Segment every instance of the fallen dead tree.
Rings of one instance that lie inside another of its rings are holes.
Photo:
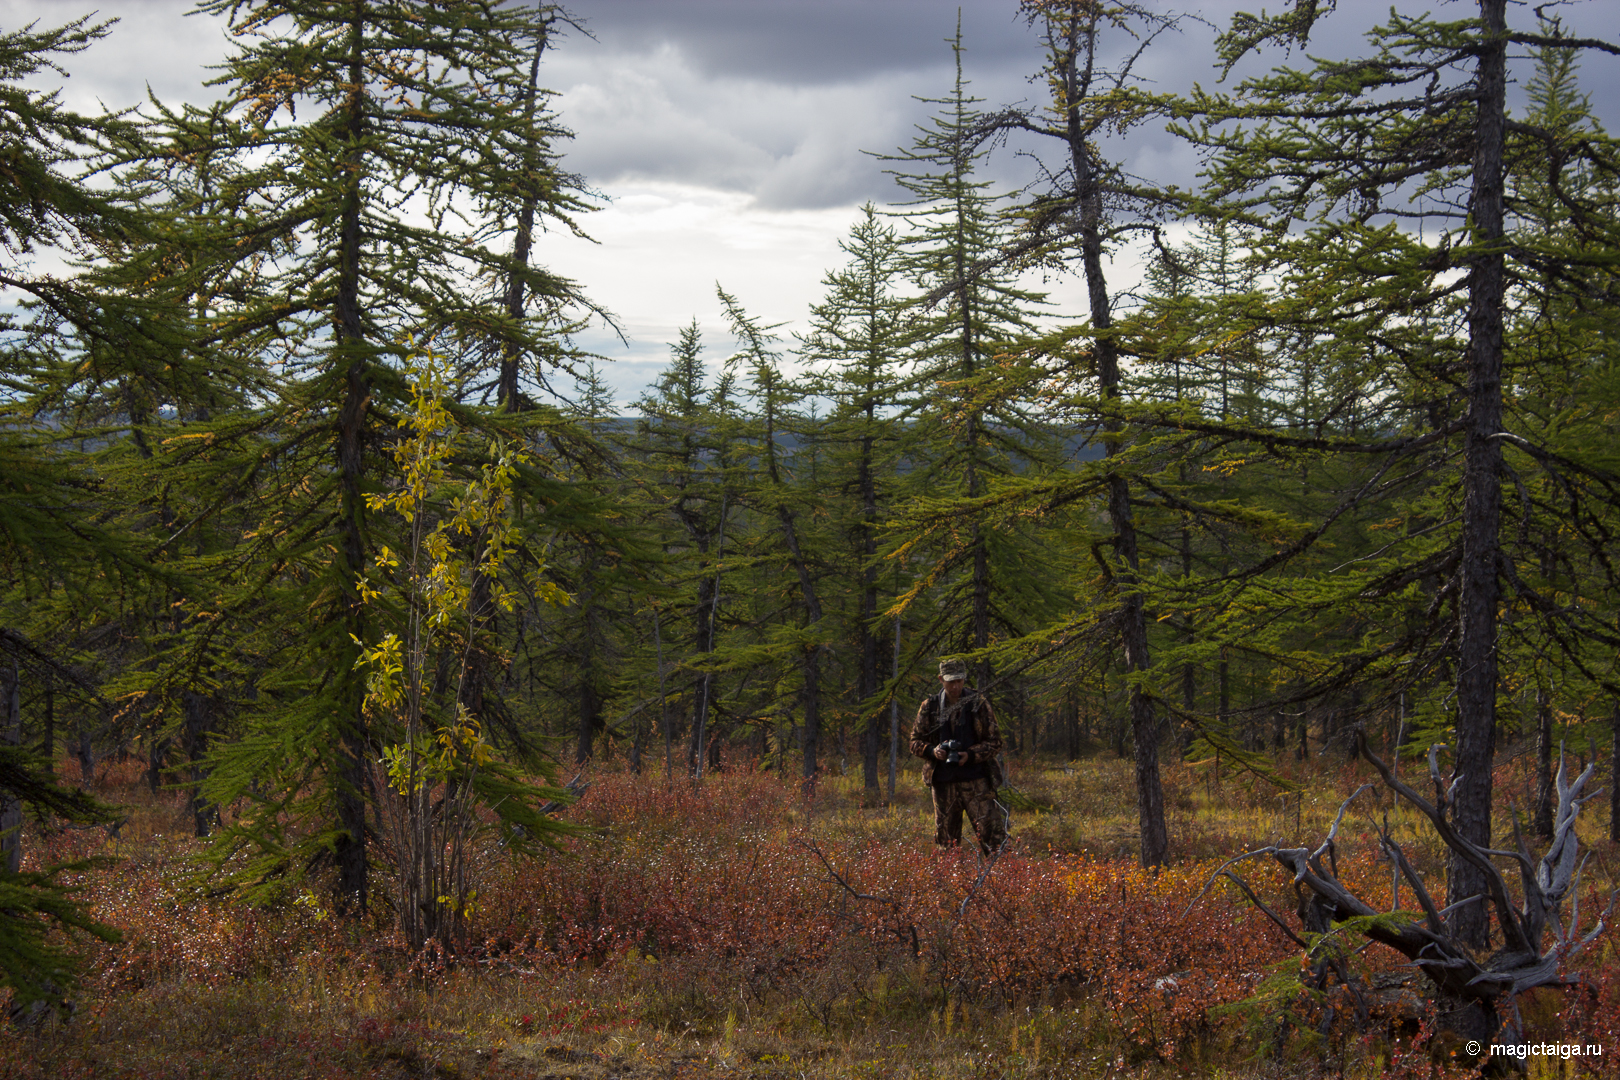
[[[1520,1043],[1524,1034],[1516,996],[1538,987],[1579,984],[1569,966],[1603,929],[1614,907],[1614,896],[1584,936],[1580,931],[1579,884],[1583,865],[1575,825],[1581,806],[1597,793],[1584,791],[1596,765],[1589,765],[1570,783],[1561,757],[1556,782],[1558,800],[1551,843],[1539,859],[1532,856],[1516,815],[1514,821],[1515,851],[1476,847],[1453,828],[1449,815],[1461,776],[1442,780],[1436,745],[1427,754],[1433,801],[1400,780],[1392,768],[1375,755],[1358,732],[1358,749],[1378,772],[1385,787],[1426,816],[1443,842],[1457,855],[1481,870],[1487,891],[1438,907],[1385,821],[1377,833],[1380,849],[1396,870],[1390,910],[1375,909],[1338,877],[1337,832],[1351,803],[1376,785],[1363,785],[1342,804],[1325,840],[1317,848],[1269,846],[1231,859],[1210,879],[1227,878],[1316,961],[1309,976],[1321,991],[1334,976],[1350,991],[1360,1027],[1368,1022],[1374,994],[1350,969],[1343,952],[1312,950],[1311,939],[1334,932],[1353,933],[1397,950],[1424,976],[1420,993],[1433,1003],[1439,1025],[1482,1051],[1493,1043]],[[1303,938],[1230,869],[1243,860],[1268,854],[1292,874]],[[1501,946],[1488,956],[1479,956],[1453,935],[1448,919],[1472,902],[1491,905]],[[1421,912],[1399,911],[1399,883],[1409,889]],[[1518,901],[1508,879],[1517,867]]]

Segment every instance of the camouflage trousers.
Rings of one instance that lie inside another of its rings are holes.
[[[989,780],[981,778],[966,781],[936,785],[931,789],[936,818],[936,844],[944,846],[961,844],[963,817],[964,811],[970,820],[983,853],[989,854],[998,849],[1006,839],[1007,814],[996,800],[996,793]]]

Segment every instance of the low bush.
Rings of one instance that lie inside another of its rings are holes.
[[[1353,954],[1356,976],[1377,989],[1375,1014],[1357,1015],[1341,988],[1309,989],[1297,950],[1261,911],[1214,875],[1232,854],[1266,844],[1277,823],[1258,798],[1209,803],[1202,783],[1183,785],[1202,806],[1190,825],[1216,851],[1153,872],[1099,851],[1098,835],[1127,834],[1133,808],[1117,796],[1130,763],[1103,759],[1068,771],[1019,769],[1035,810],[1021,812],[1010,848],[989,865],[970,851],[935,849],[929,811],[920,799],[872,808],[852,781],[826,780],[808,799],[796,781],[738,768],[693,782],[599,771],[567,817],[589,829],[544,859],[513,860],[490,833],[482,842],[472,947],[452,956],[434,944],[410,951],[381,906],[364,919],[336,918],[317,879],[289,886],[282,906],[256,909],[195,891],[182,796],[121,790],[131,815],[115,839],[100,829],[29,836],[31,859],[115,854],[119,861],[78,881],[92,916],[123,930],[123,941],[90,949],[78,1015],[32,1039],[0,1046],[0,1076],[304,1075],[547,1074],[569,1061],[584,1075],[650,1076],[682,1060],[744,1075],[998,1077],[1089,1076],[1120,1069],[1306,1076],[1326,1067],[1426,1076],[1447,1053],[1399,956],[1376,947]],[[1520,1004],[1537,1037],[1614,1043],[1620,1027],[1620,960],[1602,939],[1581,960],[1587,986]],[[1341,828],[1340,877],[1370,899],[1388,893],[1391,873],[1368,840],[1371,819]],[[1302,835],[1322,832],[1354,777],[1332,775],[1298,809]],[[1253,863],[1244,872],[1271,910],[1289,919],[1297,899],[1283,872]],[[1414,842],[1411,854],[1438,881],[1440,852]],[[1600,909],[1607,890],[1592,875],[1581,905]],[[1099,793],[1071,804],[1063,791],[1083,788]]]

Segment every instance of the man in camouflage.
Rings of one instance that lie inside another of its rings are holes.
[[[931,788],[936,818],[936,843],[942,846],[960,845],[964,811],[971,821],[984,855],[998,851],[1006,839],[1006,813],[996,800],[996,787],[1000,779],[1001,737],[989,699],[966,685],[966,664],[960,660],[941,660],[939,672],[942,690],[922,701],[911,730],[910,751],[924,761],[923,780]]]

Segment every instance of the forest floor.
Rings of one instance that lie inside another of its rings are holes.
[[[973,852],[934,850],[927,794],[904,772],[894,800],[867,800],[858,774],[825,776],[811,798],[772,773],[731,767],[698,783],[601,767],[568,818],[590,828],[555,856],[516,861],[492,844],[481,851],[474,929],[455,957],[405,948],[392,927],[384,866],[368,917],[341,919],[328,911],[318,872],[266,908],[233,904],[198,887],[184,794],[146,789],[138,761],[105,766],[93,786],[128,813],[119,830],[48,831],[31,822],[24,839],[30,865],[95,854],[113,859],[77,879],[91,914],[123,932],[118,944],[83,943],[84,971],[71,1018],[0,1037],[0,1078],[274,1077],[757,1078],[987,1078],[1205,1075],[1258,1077],[1466,1074],[1411,993],[1385,995],[1386,1008],[1358,1021],[1342,986],[1307,993],[1299,950],[1215,872],[1232,856],[1278,841],[1319,844],[1339,807],[1370,770],[1344,760],[1278,763],[1301,795],[1202,766],[1175,764],[1164,773],[1173,863],[1157,874],[1136,867],[1132,765],[1106,754],[1075,763],[1013,762],[1013,841],[988,871]],[[1607,930],[1580,961],[1589,987],[1520,1000],[1529,1030],[1549,1040],[1607,1042],[1600,1072],[1620,1073],[1620,958]],[[1353,808],[1340,830],[1340,874],[1376,906],[1389,906],[1390,874],[1368,839],[1386,817],[1431,881],[1443,881],[1440,846],[1410,813],[1385,800]],[[1607,838],[1606,799],[1594,801],[1580,830],[1594,852],[1581,887],[1584,927],[1615,886],[1620,853]],[[1292,884],[1268,859],[1235,868],[1276,912],[1293,915]],[[1500,829],[1529,801],[1528,765],[1521,756],[1499,766]],[[1368,983],[1411,985],[1410,970],[1376,948],[1350,954]],[[1531,1060],[1530,1076],[1585,1075],[1593,1062]]]

